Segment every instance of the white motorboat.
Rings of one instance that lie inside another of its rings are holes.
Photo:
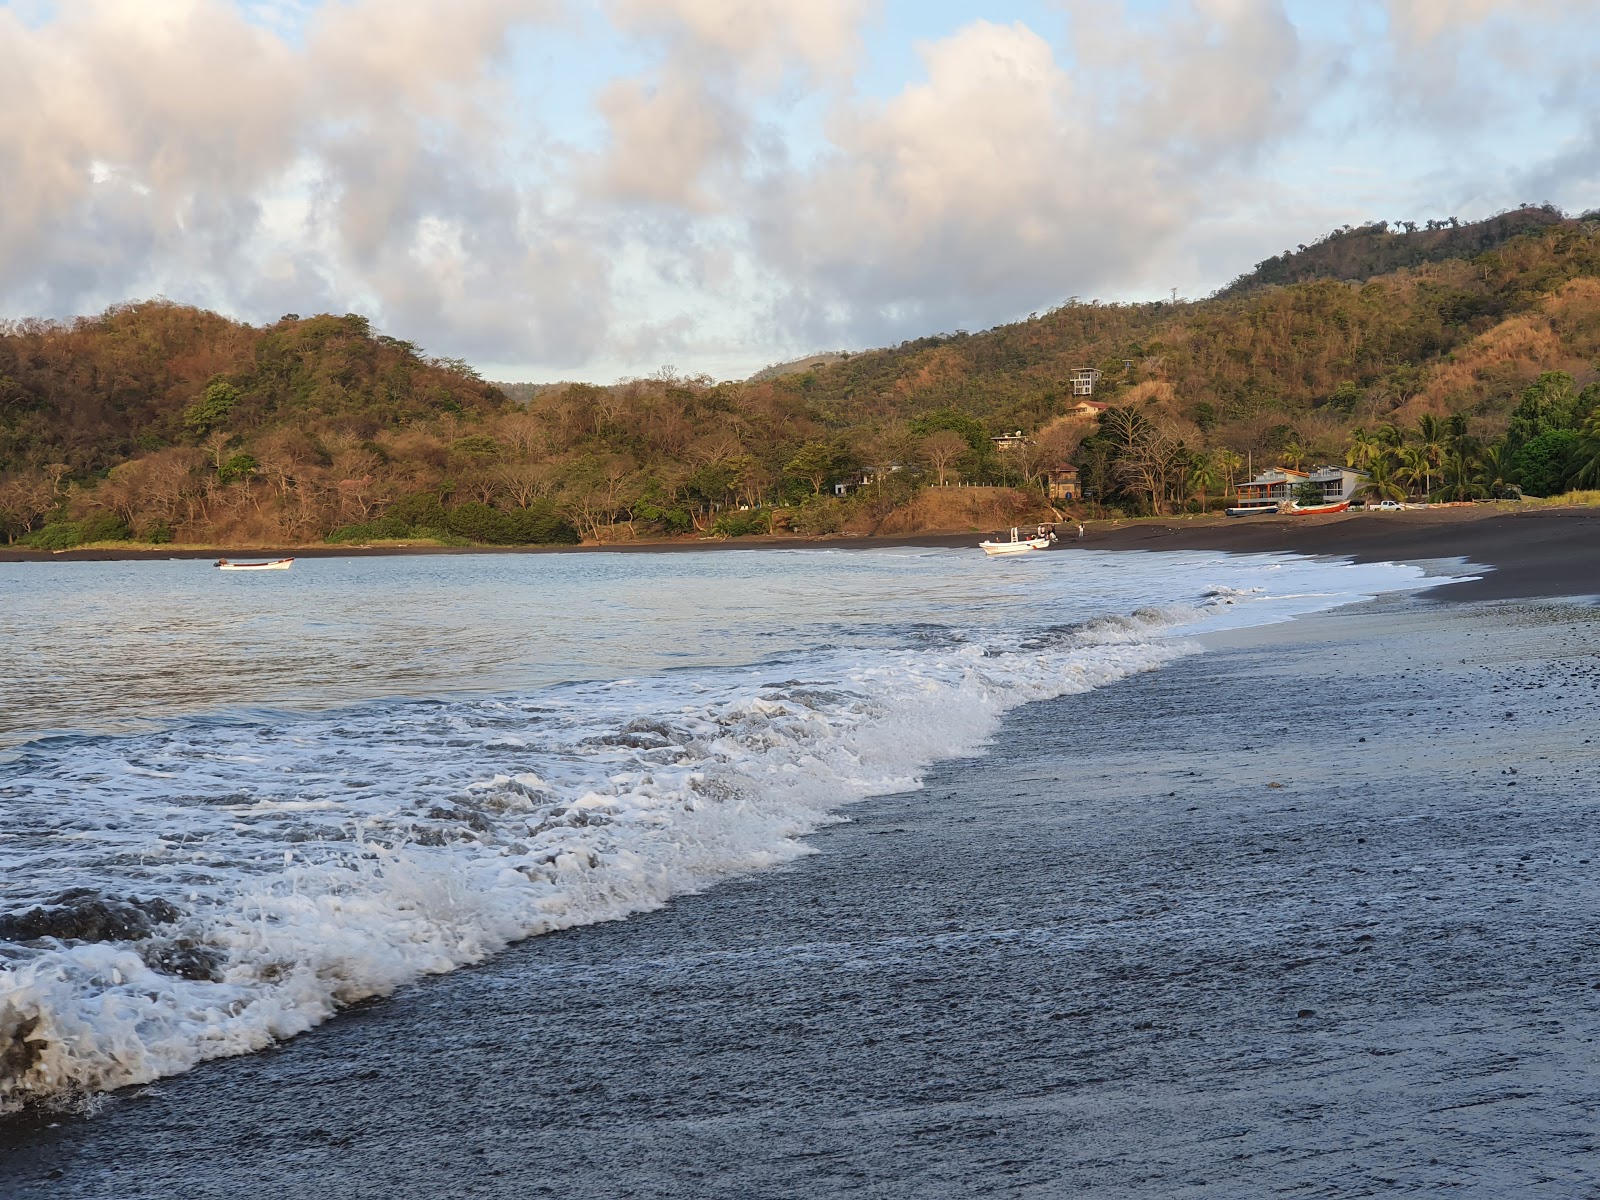
[[[1033,551],[1046,549],[1056,540],[1054,532],[1039,525],[1037,535],[1027,538],[1021,537],[1019,528],[1011,527],[1009,540],[986,540],[979,543],[980,548],[989,556],[1000,556],[1019,555]]]
[[[214,564],[218,569],[231,571],[248,570],[282,570],[290,568],[295,561],[292,557],[264,562],[234,562],[224,559],[220,559]]]

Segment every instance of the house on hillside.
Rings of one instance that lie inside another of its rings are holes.
[[[1238,485],[1237,508],[1273,508],[1285,501],[1299,498],[1299,488],[1309,481],[1322,490],[1322,503],[1336,503],[1351,499],[1370,477],[1366,474],[1346,466],[1323,466],[1309,472],[1280,467],[1261,472],[1252,480]]]
[[[1108,403],[1089,400],[1082,400],[1066,409],[1065,415],[1077,419],[1096,419],[1102,413],[1110,407]]]
[[[1019,448],[1025,444],[1026,440],[1021,430],[1017,430],[1012,433],[1002,434],[990,438],[991,443],[997,451],[1008,452]]]
[[[1092,395],[1096,386],[1103,374],[1097,369],[1090,367],[1083,367],[1071,370],[1069,377],[1073,395],[1086,397]]]
[[[865,470],[860,470],[848,474],[834,483],[833,490],[836,496],[843,497],[858,489],[872,484],[885,474],[884,472]],[[887,473],[892,474],[907,469],[907,464],[895,462],[890,465]]]
[[[1062,463],[1049,467],[1045,472],[1047,495],[1052,502],[1057,501],[1075,502],[1081,498],[1081,488],[1079,472],[1074,465]]]

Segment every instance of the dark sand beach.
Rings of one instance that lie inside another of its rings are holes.
[[[868,801],[811,839],[818,855],[621,922],[530,939],[479,966],[418,983],[266,1053],[226,1061],[110,1097],[92,1117],[42,1117],[0,1125],[0,1194],[31,1200],[113,1197],[815,1197],[1379,1195],[1592,1196],[1600,1193],[1600,752],[1599,515],[1542,512],[1379,526],[1384,517],[1092,530],[1084,545],[1284,550],[1392,559],[1462,558],[1497,568],[1478,581],[1213,639],[1205,652],[1109,687],[1016,710],[991,754],[935,767],[922,791]]]

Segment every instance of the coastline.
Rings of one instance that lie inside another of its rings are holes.
[[[1321,517],[1183,518],[1086,522],[1083,538],[1068,537],[1052,550],[1213,550],[1231,553],[1285,553],[1345,557],[1362,562],[1458,559],[1491,569],[1492,575],[1453,590],[1458,599],[1499,599],[1545,595],[1600,595],[1600,508],[1530,508],[1521,511],[1472,506],[1414,510],[1396,514],[1360,513]],[[51,553],[0,549],[0,563],[208,559],[218,556],[329,558],[404,555],[653,553],[756,551],[776,549],[838,550],[900,548],[970,548],[981,534],[962,532],[907,535],[814,538],[784,537],[537,547],[381,547],[337,546],[128,550],[102,549]]]
[[[1275,1187],[1349,1196],[1462,1187],[1494,1194],[1572,1194],[1595,1186],[1591,1070],[1600,976],[1587,926],[1600,902],[1592,834],[1597,622],[1594,523],[1517,514],[1499,526],[1427,535],[1392,526],[1359,546],[1351,534],[1257,528],[1189,538],[1141,524],[1090,548],[1280,550],[1413,561],[1461,558],[1499,568],[1483,579],[1204,639],[1208,651],[1105,688],[1017,709],[996,744],[1027,749],[940,764],[919,790],[867,801],[810,838],[820,854],[626,920],[527,939],[480,965],[419,982],[276,1048],[107,1097],[96,1116],[0,1124],[0,1174],[17,1200],[305,1195],[807,1196],[856,1190],[881,1196],[1235,1194]]]

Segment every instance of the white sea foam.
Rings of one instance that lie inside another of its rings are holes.
[[[929,764],[983,747],[1012,706],[1090,689],[1163,664],[1193,648],[1171,632],[1216,619],[1225,606],[1258,605],[1255,620],[1327,605],[1322,599],[1275,606],[1269,594],[1226,586],[1192,592],[1195,602],[1029,630],[918,629],[896,645],[785,653],[755,668],[715,668],[477,698],[375,701],[329,712],[176,721],[157,733],[37,741],[21,748],[0,797],[22,844],[0,852],[6,911],[36,926],[0,927],[0,1109],[93,1093],[182,1071],[205,1059],[251,1051],[310,1028],[351,1002],[481,959],[520,937],[636,914],[734,875],[784,863],[810,851],[802,839],[858,798],[913,788]],[[125,927],[86,934],[63,919],[103,908]]]

